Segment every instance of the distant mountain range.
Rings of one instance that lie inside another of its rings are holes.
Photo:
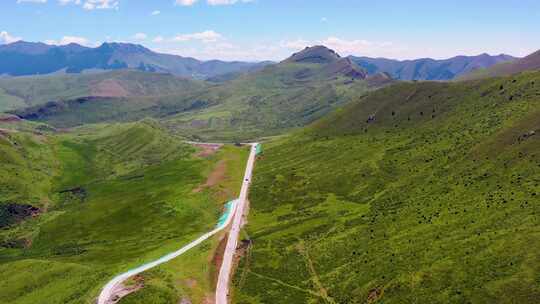
[[[39,75],[57,73],[79,73],[87,71],[114,70],[127,68],[150,72],[163,72],[185,77],[221,82],[237,78],[244,73],[254,71],[273,63],[269,61],[261,62],[229,62],[217,60],[201,61],[193,58],[157,53],[140,45],[125,43],[105,43],[95,48],[85,47],[74,43],[61,46],[57,46],[41,43],[19,41],[5,45],[0,45],[0,75],[18,76]],[[310,47],[307,57],[305,50],[295,54],[285,61],[303,63],[327,63],[333,60],[335,68],[351,69],[347,71],[354,78],[362,78],[379,73],[384,73],[397,80],[450,80],[477,70],[488,68],[495,65],[516,60],[517,58],[503,54],[496,56],[485,54],[477,56],[457,56],[446,60],[422,59],[401,61],[392,59],[349,56],[343,59],[335,51],[328,52],[325,46]]]
[[[539,50],[523,58],[508,62],[501,63],[488,68],[476,70],[459,78],[459,80],[465,80],[480,79],[492,77],[508,76],[517,74],[528,71],[533,71],[540,70],[540,50]]]
[[[422,59],[401,61],[383,58],[355,57],[351,55],[350,59],[363,68],[370,74],[381,72],[387,73],[395,79],[408,81],[413,80],[437,80],[439,81],[450,80],[469,73],[475,70],[487,68],[502,63],[516,60],[517,58],[504,54],[493,56],[486,54],[482,54],[477,56],[458,56],[448,59],[442,60],[438,60],[427,58]]]
[[[225,74],[251,71],[269,64],[269,62],[254,63],[246,62],[228,62],[216,60],[206,61],[201,61],[191,58],[154,52],[140,45],[123,43],[104,43],[96,48],[85,47],[74,43],[61,46],[56,46],[38,43],[20,41],[14,43],[0,46],[0,75],[20,76],[49,74],[56,73],[79,73],[90,70],[115,70],[128,68],[151,72],[164,72],[176,75],[198,79],[205,79]]]

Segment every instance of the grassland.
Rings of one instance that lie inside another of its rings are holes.
[[[218,269],[215,260],[219,254],[218,249],[222,233],[180,257],[153,270],[143,273],[140,277],[144,280],[146,287],[122,299],[119,304],[172,303],[179,303],[182,299],[191,301],[191,303],[204,303],[213,297]],[[223,168],[227,168],[223,175],[208,189],[217,201],[226,201],[238,197],[243,175],[243,169],[247,161],[247,150],[239,154],[236,147],[226,146],[216,155],[211,157],[221,160],[212,169],[214,173]],[[208,175],[214,175],[210,171]]]
[[[195,149],[183,143],[178,137],[172,136],[153,121],[145,120],[138,123],[88,126],[69,133],[56,133],[42,132],[37,129],[30,131],[3,130],[0,134],[0,169],[1,183],[0,210],[14,204],[39,208],[39,215],[24,219],[10,217],[10,213],[1,213],[3,227],[0,231],[0,303],[92,303],[104,283],[114,275],[174,250],[212,228],[220,214],[222,205],[233,193],[226,192],[236,185],[234,179],[242,158],[248,152],[231,146],[210,157],[203,158],[194,156]],[[217,185],[197,191],[193,190],[204,184],[207,175],[220,161],[229,164]],[[174,299],[192,294],[185,288],[172,294]],[[212,243],[204,253],[211,255]],[[201,280],[201,288],[206,288],[206,283]]]
[[[0,89],[0,111],[7,111],[25,107],[27,105],[26,104],[22,98],[8,94],[4,89]]]
[[[324,65],[312,64],[284,63],[274,66],[269,66],[254,74],[248,74],[219,86],[214,87],[197,98],[206,101],[211,106],[166,117],[164,121],[165,125],[183,135],[188,136],[193,134],[204,139],[212,138],[223,139],[228,139],[236,137],[245,138],[279,134],[291,129],[303,126],[327,114],[337,107],[342,105],[354,98],[362,95],[371,89],[364,80],[352,80],[341,75],[328,75]]]
[[[264,153],[257,162],[250,199],[251,209],[246,234],[252,241],[252,246],[242,259],[235,276],[234,303],[537,303],[540,298],[540,186],[540,72],[511,77],[460,83],[418,83],[400,84],[374,92],[302,131],[266,144]]]
[[[111,72],[88,74],[36,76],[8,78],[0,79],[0,112],[42,105],[48,102],[73,100],[82,97],[94,96],[109,97],[130,97],[180,95],[187,91],[203,88],[205,84],[201,81],[195,81],[177,77],[169,74],[148,73],[130,70],[120,70]]]
[[[340,106],[374,88],[367,81],[359,79],[354,80],[329,69],[327,65],[315,64],[281,63],[221,84],[204,83],[177,79],[167,75],[125,71],[87,76],[70,76],[6,80],[0,81],[0,88],[5,88],[13,95],[28,101],[28,107],[10,112],[26,119],[46,123],[58,128],[67,128],[94,123],[129,122],[151,117],[161,120],[164,126],[181,136],[204,140],[247,139],[281,133],[307,124],[325,115]],[[127,95],[96,94],[96,89],[102,81],[114,81],[115,85],[108,83],[109,91],[116,90]],[[9,103],[0,99],[0,110],[12,108],[14,101],[10,99]]]

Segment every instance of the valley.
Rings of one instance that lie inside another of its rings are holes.
[[[194,239],[214,226],[225,202],[234,198],[242,178],[236,172],[244,166],[248,150],[232,147],[224,147],[211,156],[202,158],[193,156],[196,151],[149,120],[135,123],[84,128],[69,134],[48,134],[36,135],[18,131],[2,132],[2,201],[23,206],[28,204],[37,208],[39,215],[1,232],[0,267],[5,278],[0,285],[0,301],[7,303],[35,303],[46,299],[47,303],[90,303],[109,278],[121,271],[158,257]],[[175,272],[159,280],[194,280],[200,287],[181,293],[202,297],[209,291],[211,272],[210,268],[205,276],[202,272],[193,277]],[[169,284],[159,288],[152,288],[155,281],[150,274],[148,286],[149,297],[174,299],[186,285]],[[194,192],[219,161],[225,164],[225,172],[215,184],[200,191]],[[209,243],[198,251],[210,255],[216,249],[217,243]],[[189,269],[195,269],[202,266],[192,260]],[[8,223],[19,222],[7,212]],[[167,274],[167,268],[158,271]]]
[[[539,19],[516,14],[532,3],[501,5],[426,3],[357,3],[337,4],[255,1],[188,0],[129,3],[123,0],[41,1],[20,0],[0,12],[0,18],[22,31],[15,34],[0,27],[0,304],[390,304],[397,303],[536,304],[540,302],[540,54],[529,29]]]
[[[327,60],[318,62],[303,62],[292,57],[280,63],[239,77],[222,84],[215,84],[179,78],[171,75],[126,71],[68,77],[73,85],[65,81],[66,76],[46,76],[34,78],[19,78],[0,80],[0,88],[10,88],[14,97],[24,98],[24,94],[15,90],[32,86],[33,92],[28,99],[33,101],[30,107],[17,108],[8,112],[25,119],[46,123],[57,128],[69,128],[86,124],[135,121],[147,117],[157,118],[165,127],[182,136],[198,140],[241,140],[282,133],[290,129],[300,127],[325,115],[335,108],[372,90],[392,83],[391,78],[368,76],[352,62],[341,58],[325,47],[314,47],[303,51],[298,55],[315,56],[328,56]],[[109,92],[94,93],[104,87],[103,83],[114,83],[123,96]],[[78,91],[65,90],[66,86],[78,88]]]

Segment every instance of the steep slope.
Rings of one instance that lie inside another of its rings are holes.
[[[357,65],[349,58],[343,58],[336,52],[324,46],[315,46],[311,47],[307,47],[300,52],[294,54],[290,57],[282,62],[282,64],[307,64],[324,65],[324,72],[322,75],[326,77],[343,76],[350,77],[356,79],[364,79],[367,77],[367,73],[362,68]],[[307,75],[309,73],[303,73]]]
[[[513,75],[524,72],[529,71],[535,71],[540,70],[540,50],[521,59],[509,62],[496,65],[486,69],[481,69],[467,74],[460,78],[460,80],[464,80],[481,79],[492,77]]]
[[[246,235],[250,244],[237,270],[233,303],[310,303],[536,303],[540,295],[538,276],[540,272],[540,153],[540,72],[534,72],[510,78],[492,79],[480,82],[440,83],[431,82],[398,84],[373,92],[307,128],[288,137],[266,144],[262,157],[258,160],[250,196],[251,206]]]
[[[35,130],[27,132],[2,129],[0,133],[0,242],[0,271],[2,275],[0,286],[0,302],[17,304],[36,303],[93,303],[101,287],[113,276],[143,262],[152,260],[185,244],[212,228],[221,214],[222,203],[234,197],[241,181],[236,172],[241,172],[247,152],[240,148],[230,147],[204,158],[194,155],[195,150],[161,128],[154,121],[145,121],[123,125],[119,124],[80,129],[75,133],[57,134]],[[196,252],[197,259],[183,265],[183,272],[175,271],[176,263],[160,269],[160,275],[140,277],[146,287],[141,291],[150,300],[168,298],[173,304],[195,293],[205,294],[210,278],[210,272],[201,272],[194,276],[189,273],[207,267],[218,243],[210,243]],[[219,163],[220,175],[211,185],[206,185],[207,176]],[[183,284],[187,279],[200,285],[195,291]]]
[[[336,62],[342,57],[334,51],[324,46],[318,45],[319,46],[307,47],[301,51],[292,55],[292,56],[285,60],[284,62],[289,63],[305,63],[326,64]]]
[[[164,72],[186,77],[191,77],[197,79],[203,79],[229,73],[245,71],[266,65],[267,63],[227,62],[215,60],[207,62],[201,61],[195,59],[172,55],[156,53],[140,45],[124,43],[105,43],[95,48],[84,47],[76,44],[71,44],[63,46],[53,46],[40,43],[33,43],[20,41],[6,45],[0,45],[0,75],[19,76],[58,73],[80,73],[85,71],[112,70],[130,68],[150,72]]]
[[[349,58],[363,68],[368,71],[370,75],[380,72],[384,72],[399,80],[450,80],[478,69],[485,68],[504,62],[512,61],[517,59],[511,56],[502,54],[497,56],[491,56],[487,54],[482,54],[478,56],[458,56],[443,60],[436,60],[427,58],[423,59],[401,61],[382,58],[356,57]]]

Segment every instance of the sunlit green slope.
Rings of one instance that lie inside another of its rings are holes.
[[[159,127],[154,121],[147,120],[138,123],[93,126],[79,129],[71,133],[56,133],[0,129],[0,274],[0,303],[92,303],[103,285],[115,275],[177,249],[213,228],[221,212],[223,202],[234,197],[234,192],[220,194],[229,187],[225,183],[222,189],[205,188],[197,191],[217,163],[236,155],[243,159],[247,151],[237,148],[202,158],[194,155],[195,150]],[[177,300],[191,293],[174,284],[160,293]],[[239,160],[223,172],[223,179],[242,169]],[[207,259],[214,252],[211,245],[203,254]],[[186,278],[177,272],[173,277],[177,282]]]
[[[235,277],[234,303],[537,303],[540,296],[540,72],[534,72],[513,77],[461,83],[419,83],[399,84],[372,93],[300,132],[266,145],[264,154],[258,160],[250,199],[251,207],[247,234],[253,243],[241,261]]]

